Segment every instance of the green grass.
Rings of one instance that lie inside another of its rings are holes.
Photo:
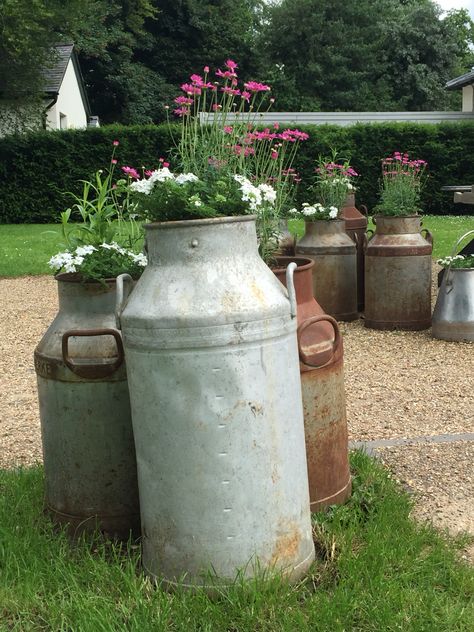
[[[15,277],[25,275],[51,274],[47,264],[52,255],[64,248],[64,243],[59,225],[38,225],[26,224],[24,225],[0,225],[0,277]],[[437,216],[423,216],[423,225],[434,234],[434,257],[439,258],[450,254],[457,239],[463,234],[474,227],[474,216],[443,217]],[[294,219],[290,224],[291,230],[301,236],[304,231],[304,222]]]
[[[93,632],[204,631],[229,632],[280,631],[296,632],[389,631],[471,631],[474,627],[474,569],[461,561],[458,550],[466,543],[466,539],[451,539],[409,519],[410,501],[381,466],[357,451],[350,456],[354,473],[354,494],[346,505],[314,516],[314,525],[317,559],[306,579],[292,588],[279,578],[266,581],[257,580],[245,586],[239,583],[211,598],[200,592],[193,594],[180,590],[170,594],[153,585],[140,572],[138,547],[130,545],[121,549],[96,537],[71,545],[63,533],[55,533],[46,517],[42,515],[42,470],[38,467],[26,470],[0,471],[0,630]]]

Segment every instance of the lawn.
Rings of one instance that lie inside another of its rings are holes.
[[[0,629],[22,632],[45,630],[80,632],[149,631],[222,632],[286,631],[290,632],[397,631],[471,631],[474,627],[474,571],[458,554],[468,538],[451,539],[428,526],[414,523],[409,517],[412,501],[398,486],[383,467],[361,452],[351,454],[354,492],[347,504],[313,516],[317,558],[307,578],[294,587],[277,578],[253,581],[246,585],[238,581],[229,589],[219,589],[213,599],[199,591],[194,594],[181,590],[169,593],[154,585],[141,573],[139,545],[130,543],[122,548],[90,535],[72,546],[63,533],[55,533],[42,511],[42,471],[40,467],[0,472]]]
[[[13,277],[25,275],[46,274],[50,273],[47,263],[50,257],[64,247],[64,242],[59,225],[0,225],[0,277],[4,276]],[[434,234],[434,257],[438,258],[450,254],[453,246],[458,238],[467,231],[474,228],[474,216],[424,216],[422,224]],[[304,225],[302,221],[291,221],[290,228],[301,236],[304,230]]]

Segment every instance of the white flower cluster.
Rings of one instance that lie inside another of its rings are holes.
[[[267,184],[260,184],[256,186],[251,183],[248,179],[235,173],[234,178],[240,185],[240,189],[242,194],[242,201],[249,203],[249,207],[251,211],[258,211],[261,206],[267,203],[273,206],[276,200],[276,192],[273,187]]]
[[[135,181],[130,184],[130,190],[147,195],[151,193],[156,183],[168,180],[172,180],[180,185],[190,182],[196,181],[199,179],[194,173],[184,173],[176,176],[170,171],[168,167],[164,167],[157,170],[153,171],[149,177]]]
[[[463,260],[466,258],[462,255],[458,254],[459,255],[451,256],[447,256],[444,258],[438,259],[437,262],[440,266],[447,267],[453,264],[456,261]]]
[[[288,211],[289,214],[295,216],[303,216],[303,218],[324,219],[336,219],[338,214],[338,210],[336,206],[325,207],[319,203],[316,203],[312,205],[308,203],[302,203],[302,209],[300,210],[293,208]]]
[[[86,257],[99,249],[91,245],[77,247],[72,253],[68,251],[59,253],[53,256],[48,263],[51,268],[58,271],[62,269],[68,273],[78,272]],[[147,259],[145,255],[141,253],[137,254],[127,250],[120,246],[116,242],[100,244],[100,247],[109,250],[113,250],[122,255],[128,256],[133,262],[143,267],[147,266]]]
[[[330,183],[330,185],[334,186],[343,185],[348,188],[351,187],[352,189],[350,178],[343,176],[337,176],[324,181]]]

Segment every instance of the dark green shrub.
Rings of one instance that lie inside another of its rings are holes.
[[[90,178],[95,171],[108,165],[114,140],[120,141],[117,151],[118,166],[127,165],[150,168],[157,167],[159,156],[168,156],[172,142],[167,126],[113,126],[93,129],[52,132],[40,132],[10,136],[0,139],[0,223],[42,223],[56,221],[60,211],[71,205],[71,199],[63,192],[68,191],[79,193],[82,188],[78,180]],[[303,127],[311,138],[302,144],[295,165],[303,177],[298,194],[299,201],[304,201],[307,197],[306,188],[310,182],[317,156],[328,154],[332,148],[337,149],[342,157],[350,157],[351,163],[361,175],[357,182],[357,202],[372,209],[377,202],[380,173],[380,160],[396,151],[406,151],[414,158],[421,158],[429,162],[429,179],[422,196],[422,207],[425,212],[433,214],[473,214],[472,206],[453,205],[451,193],[441,192],[443,185],[465,185],[474,183],[474,161],[471,156],[474,145],[474,122],[423,124],[387,123],[365,124],[343,127],[328,125]]]

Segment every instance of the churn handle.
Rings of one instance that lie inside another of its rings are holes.
[[[129,274],[125,273],[120,275],[116,279],[116,295],[115,316],[115,320],[117,329],[121,330],[121,325],[120,318],[126,301],[131,292],[130,285],[133,281],[132,277]],[[127,285],[128,289],[125,296],[125,285]]]
[[[432,246],[433,244],[433,236],[431,232],[427,229],[425,228],[421,230],[421,233],[425,233],[424,237]]]
[[[297,267],[297,265],[294,261],[288,264],[286,271],[286,283],[288,292],[288,296],[290,304],[290,308],[291,318],[295,318],[297,314],[297,308],[296,293],[294,285],[294,271]]]
[[[367,233],[371,232],[371,237],[373,236],[374,232],[372,229],[367,229],[367,230],[364,234],[362,246],[364,253],[367,247],[368,243]]]
[[[451,263],[446,270],[446,283],[445,285],[446,289],[446,293],[449,293],[452,289],[452,274],[450,278],[451,267]],[[470,230],[459,238],[456,243],[451,253],[451,256],[454,256],[459,245],[464,239],[466,237],[472,234],[474,234],[474,230]]]
[[[359,209],[362,209],[362,214],[368,217],[368,209],[366,205],[362,204],[360,204],[359,207]]]
[[[124,359],[124,350],[121,336],[118,330],[110,328],[83,330],[75,329],[67,330],[62,337],[62,353],[63,361],[70,370],[77,375],[84,378],[95,379],[103,378],[113,374],[121,365]],[[85,337],[102,336],[105,335],[110,335],[114,337],[117,347],[118,355],[113,362],[107,363],[103,363],[75,364],[69,356],[68,345],[69,338],[74,337]]]
[[[315,368],[321,368],[330,363],[333,359],[340,342],[340,330],[337,321],[332,317],[326,314],[312,317],[301,323],[297,329],[298,352],[300,360],[302,363]],[[333,327],[335,335],[333,343],[333,352],[330,359],[325,363],[321,365],[316,365],[308,362],[308,358],[301,348],[301,336],[304,330],[313,324],[322,321],[328,321]]]

